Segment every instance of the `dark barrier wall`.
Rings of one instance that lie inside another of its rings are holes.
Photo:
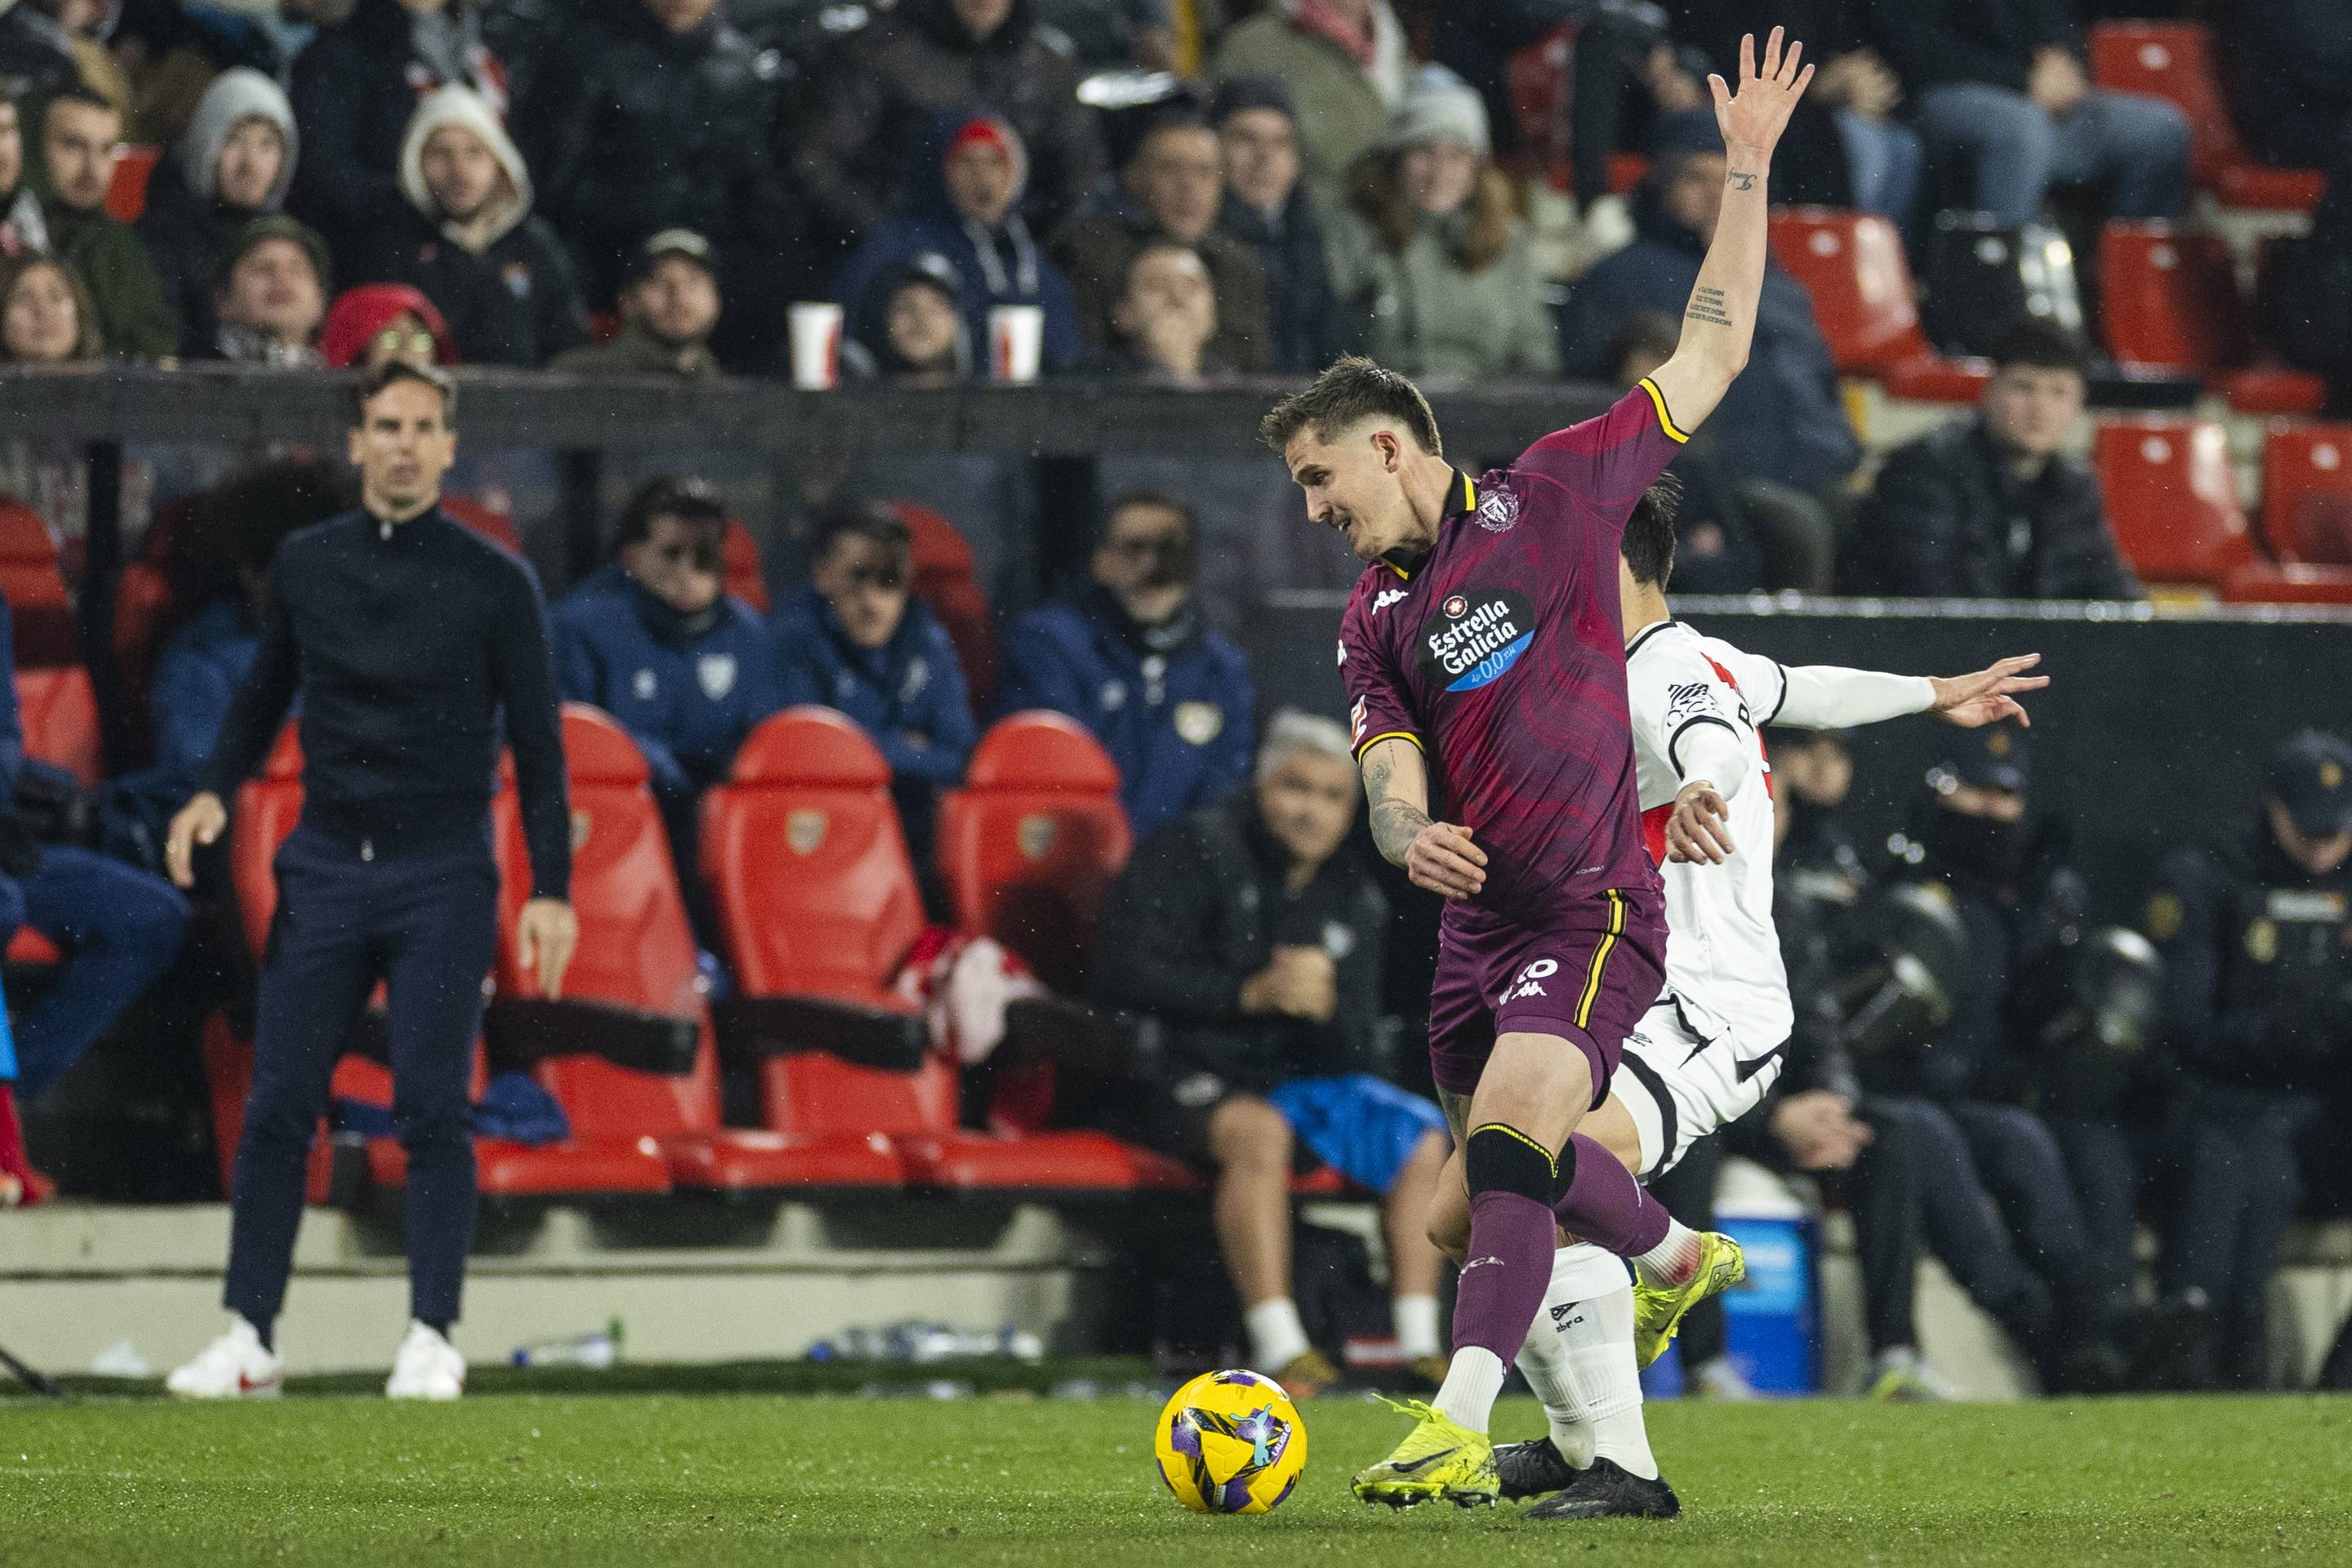
[[[2118,606],[1876,605],[1865,600],[1762,611],[1742,601],[1690,600],[1683,616],[1707,633],[1787,664],[1820,663],[1937,675],[1974,670],[2006,654],[2040,652],[2054,684],[2032,702],[2035,813],[2053,816],[2074,833],[2075,862],[2090,879],[2105,919],[2134,921],[2157,859],[2168,847],[2235,833],[2252,818],[2263,760],[2277,742],[2300,726],[2319,726],[2352,736],[2352,622],[2332,616],[2263,612],[2153,616]],[[1335,662],[1338,601],[1300,595],[1259,621],[1250,642],[1263,701],[1345,714]],[[1853,812],[1857,839],[1871,847],[1902,826],[1948,730],[1931,718],[1898,720],[1858,733]]]

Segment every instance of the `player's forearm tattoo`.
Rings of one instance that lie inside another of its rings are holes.
[[[1695,290],[1686,311],[1686,319],[1720,326],[1729,327],[1735,324],[1728,311],[1726,292],[1720,289],[1699,287]]]
[[[1751,174],[1736,171],[1730,171],[1727,176],[1727,181],[1736,190],[1743,192],[1751,191],[1754,187],[1756,176]]]
[[[1408,849],[1416,836],[1431,820],[1424,810],[1391,796],[1388,792],[1395,764],[1377,747],[1364,761],[1364,780],[1370,805],[1369,822],[1378,849],[1391,863],[1402,868]]]

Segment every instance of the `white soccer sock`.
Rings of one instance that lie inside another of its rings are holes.
[[[1277,1376],[1286,1366],[1312,1348],[1294,1300],[1277,1297],[1245,1310],[1244,1321],[1255,1367],[1268,1375]]]
[[[1488,1427],[1492,1407],[1501,1390],[1505,1375],[1504,1363],[1492,1352],[1477,1346],[1463,1346],[1454,1352],[1448,1373],[1432,1405],[1434,1410],[1474,1432],[1485,1433]]]
[[[1516,1362],[1544,1407],[1552,1444],[1572,1468],[1589,1468],[1595,1454],[1594,1428],[1583,1410],[1569,1372],[1569,1357],[1559,1331],[1580,1300],[1625,1287],[1624,1263],[1598,1247],[1580,1243],[1558,1249],[1543,1304]]]
[[[1622,1283],[1608,1292],[1583,1300],[1559,1328],[1568,1363],[1568,1375],[1581,1414],[1591,1425],[1594,1458],[1611,1459],[1634,1477],[1655,1479],[1659,1472],[1648,1441],[1642,1410],[1643,1394],[1634,1356],[1634,1307],[1631,1284]]]
[[[1407,1361],[1443,1353],[1438,1331],[1438,1298],[1433,1294],[1395,1296],[1392,1300],[1392,1322],[1401,1355]]]
[[[1700,1259],[1700,1246],[1698,1235],[1670,1216],[1667,1236],[1657,1246],[1632,1259],[1642,1279],[1653,1284],[1678,1286],[1688,1283],[1696,1272]]]

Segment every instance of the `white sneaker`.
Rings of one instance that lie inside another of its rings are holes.
[[[276,1397],[282,1390],[283,1359],[262,1344],[255,1328],[242,1317],[234,1319],[230,1327],[195,1357],[169,1374],[165,1386],[170,1394],[191,1398]]]
[[[453,1401],[461,1395],[467,1369],[466,1361],[443,1335],[421,1321],[413,1321],[399,1348],[385,1391],[388,1397]]]

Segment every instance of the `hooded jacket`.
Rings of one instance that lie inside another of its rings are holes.
[[[410,210],[404,222],[379,231],[357,252],[353,273],[373,280],[408,283],[430,299],[447,323],[460,359],[468,363],[536,367],[586,339],[585,315],[569,257],[552,229],[530,212],[534,190],[524,161],[488,102],[468,88],[454,85],[439,89],[419,102],[402,145],[397,177]],[[509,189],[496,195],[475,223],[464,226],[444,217],[422,172],[422,150],[434,132],[453,126],[471,131],[488,147],[506,174]]]
[[[1863,453],[1840,400],[1834,366],[1803,287],[1775,262],[1767,260],[1748,363],[1706,423],[1717,462],[1735,479],[1764,479],[1809,491],[1841,481],[1859,464]],[[1617,368],[1604,363],[1612,339],[1634,312],[1646,310],[1681,320],[1706,248],[1698,235],[1665,213],[1654,184],[1643,185],[1634,202],[1635,242],[1596,264],[1570,290],[1562,333],[1562,371],[1571,378],[1607,379]]]
[[[1045,311],[1041,363],[1049,373],[1074,369],[1087,357],[1075,293],[1068,277],[1043,252],[1021,212],[1019,191],[1003,222],[992,227],[965,216],[953,205],[944,176],[947,151],[965,127],[976,121],[992,122],[1013,150],[1017,170],[1026,175],[1026,153],[1016,130],[992,114],[960,109],[936,117],[910,155],[901,214],[874,230],[837,277],[832,296],[851,314],[851,335],[879,358],[884,354],[879,316],[887,302],[886,282],[902,281],[908,264],[925,253],[944,256],[956,270],[968,342],[978,347],[988,342],[987,314],[999,304],[1035,304]]]
[[[181,353],[199,356],[212,352],[216,333],[212,300],[216,268],[245,224],[280,208],[294,179],[299,140],[290,102],[276,82],[254,68],[234,68],[216,77],[199,100],[186,132],[153,172],[137,229],[152,252],[167,297],[181,319]],[[220,199],[216,187],[220,153],[233,129],[248,119],[265,119],[278,129],[285,150],[277,179],[260,207],[237,207]]]
[[[1041,234],[1075,210],[1104,166],[1093,111],[1077,100],[1078,68],[1063,38],[1037,24],[1029,0],[1015,0],[1004,22],[986,39],[975,39],[947,0],[903,0],[840,42],[836,57],[813,69],[814,102],[793,143],[792,170],[833,242],[845,245],[869,234],[902,205],[901,180],[917,144],[938,115],[959,106],[980,105],[1002,117],[1016,132],[1031,161],[1032,175],[1020,210]]]

